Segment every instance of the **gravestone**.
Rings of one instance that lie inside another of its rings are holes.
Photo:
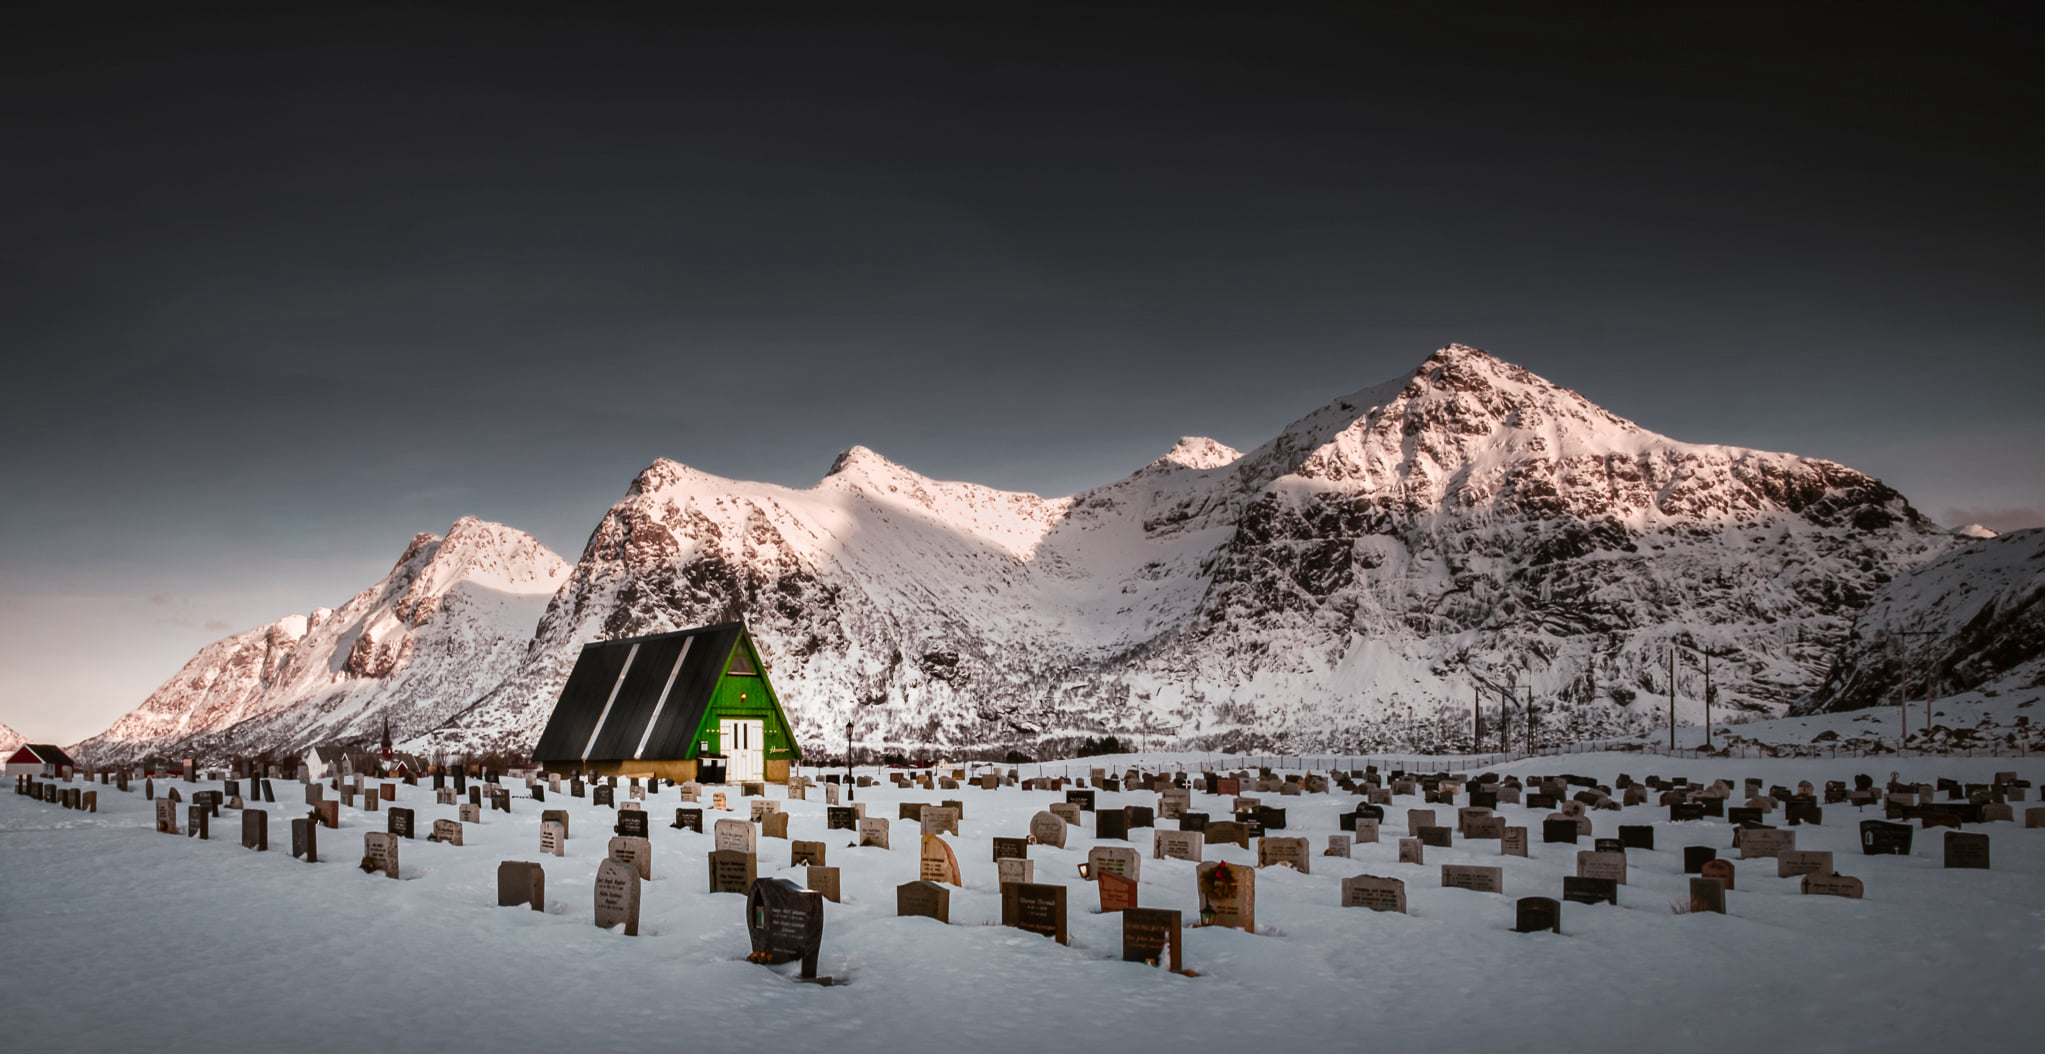
[[[264,810],[245,810],[242,815],[242,830],[241,843],[243,847],[257,851],[268,851],[267,826],[268,813]]]
[[[1414,832],[1423,845],[1439,848],[1452,848],[1453,844],[1452,835],[1452,829],[1447,827],[1421,827]]]
[[[1052,803],[1048,808],[1049,812],[1061,818],[1062,821],[1071,826],[1078,826],[1082,810],[1076,805],[1068,802]]]
[[[455,791],[451,788],[443,787],[436,790],[436,805],[456,805]],[[319,786],[315,784],[308,787],[309,793],[316,793]]]
[[[1544,844],[1576,844],[1579,828],[1576,820],[1568,818],[1550,818],[1543,821]]]
[[[783,879],[760,879],[754,883],[748,895],[747,912],[748,933],[753,951],[747,960],[767,965],[800,962],[799,975],[804,980],[818,980],[817,967],[824,921],[821,895]]]
[[[620,836],[646,838],[650,836],[648,815],[642,810],[625,810],[618,814],[614,832]]]
[[[854,808],[834,805],[826,808],[827,830],[856,830],[859,817]]]
[[[762,836],[771,838],[788,839],[789,814],[781,812],[774,812],[763,817],[761,831]]]
[[[397,784],[388,782],[384,782],[379,785],[378,794],[381,800],[387,802],[392,802],[396,800]]]
[[[1067,889],[1061,884],[1009,883],[1001,886],[1003,925],[1050,937],[1061,945],[1069,943],[1066,927]]]
[[[1410,836],[1417,836],[1420,828],[1436,826],[1435,810],[1409,809],[1407,813],[1407,831]]]
[[[1783,878],[1833,874],[1833,855],[1830,851],[1789,850],[1778,853],[1778,877]]]
[[[203,804],[193,804],[188,807],[188,825],[187,836],[203,840],[210,840],[210,808]]]
[[[1034,882],[1034,861],[1012,857],[1004,857],[995,861],[997,872],[997,884]]]
[[[1833,874],[1808,874],[1801,878],[1801,892],[1806,895],[1826,895],[1843,897],[1851,899],[1862,899],[1864,895],[1864,884],[1856,877]]]
[[[615,807],[615,790],[611,785],[599,784],[591,787],[591,800],[593,806],[602,807]]]
[[[1604,903],[1616,905],[1619,883],[1613,879],[1578,875],[1580,876],[1563,876],[1563,900],[1576,903],[1591,904]]]
[[[308,863],[318,862],[316,833],[318,825],[312,818],[295,818],[291,821],[292,833],[292,857]]]
[[[1255,869],[1217,861],[1199,865],[1195,871],[1202,925],[1222,926],[1254,932],[1255,912]]]
[[[948,924],[949,920],[949,891],[944,885],[928,880],[921,879],[897,885],[897,917],[927,917]]]
[[[1258,867],[1278,865],[1289,866],[1303,874],[1310,873],[1311,853],[1309,842],[1304,838],[1278,838],[1266,837],[1259,840],[1258,851]]]
[[[1990,836],[1985,834],[1948,831],[1944,837],[1944,867],[1950,869],[1990,869]]]
[[[1090,790],[1073,790],[1065,792],[1065,802],[1078,807],[1081,811],[1090,812],[1095,810],[1095,792]]]
[[[1514,932],[1522,933],[1547,932],[1560,933],[1561,905],[1554,899],[1536,896],[1519,898],[1516,903]]]
[[[1377,911],[1406,912],[1405,886],[1402,880],[1363,874],[1344,879],[1341,884],[1341,907],[1362,907]]]
[[[1202,832],[1206,845],[1234,844],[1245,849],[1250,848],[1251,833],[1246,825],[1235,821],[1216,821],[1206,824]]]
[[[1327,837],[1327,848],[1323,851],[1324,856],[1343,858],[1351,858],[1351,836],[1331,834]]]
[[[565,855],[566,834],[558,821],[545,821],[541,824],[540,853],[560,857]]]
[[[1528,856],[1528,829],[1524,827],[1505,827],[1501,836],[1501,855],[1515,856],[1524,858]]]
[[[458,808],[458,820],[462,823],[482,823],[482,812],[480,806],[469,803],[462,803]]]
[[[638,936],[640,910],[640,875],[631,864],[608,858],[599,863],[594,880],[594,922],[597,927],[607,929],[622,925],[625,936]],[[596,790],[603,791],[610,788],[600,786]]]
[[[1080,877],[1091,880],[1104,871],[1134,880],[1140,879],[1140,855],[1135,849],[1119,846],[1098,846],[1089,850],[1086,863],[1079,868]]]
[[[1101,810],[1096,812],[1096,828],[1095,837],[1099,840],[1127,841],[1129,827],[1127,814],[1123,809]]]
[[[919,858],[919,878],[924,881],[942,883],[957,886],[963,885],[959,867],[954,851],[938,834],[922,834]]]
[[[1698,871],[1701,877],[1714,879],[1722,883],[1723,889],[1730,890],[1735,889],[1736,869],[1732,862],[1721,859],[1713,859],[1703,863]]]
[[[1781,852],[1796,849],[1796,832],[1792,830],[1772,828],[1746,828],[1735,831],[1739,839],[1740,859],[1777,857]]]
[[[805,882],[808,887],[817,892],[825,899],[835,903],[840,901],[839,880],[839,868],[820,865],[812,865],[807,868]]]
[[[1424,865],[1424,844],[1419,838],[1401,838],[1398,843],[1398,862],[1404,864]]]
[[[1639,849],[1652,852],[1655,846],[1654,829],[1651,825],[1622,825],[1618,828],[1621,843],[1625,849]]]
[[[766,815],[780,811],[779,803],[771,800],[763,799],[755,799],[749,803],[749,822],[757,823]]]
[[[710,851],[707,856],[710,893],[729,893],[746,894],[757,877],[757,855],[753,852],[726,849]]]
[[[1122,962],[1141,962],[1153,966],[1165,965],[1173,973],[1183,972],[1181,914],[1175,910],[1142,908],[1132,906],[1123,910],[1123,945]]]
[[[997,861],[1004,858],[1027,858],[1029,838],[994,837],[992,841],[992,859]]]
[[[921,833],[937,835],[948,834],[957,837],[960,810],[953,807],[923,806],[917,818],[921,826]]]
[[[320,801],[316,807],[318,818],[323,826],[333,829],[339,829],[339,811],[341,802],[331,799]]]
[[[387,832],[395,836],[410,839],[414,838],[414,810],[407,808],[393,806],[387,813]]]
[[[1709,846],[1692,846],[1684,846],[1684,873],[1692,875],[1700,874],[1704,864],[1716,858],[1717,849]]]
[[[1627,859],[1623,852],[1589,852],[1579,851],[1576,855],[1577,877],[1608,879],[1625,886],[1627,877]]]
[[[1029,838],[1033,843],[1062,848],[1065,843],[1066,824],[1063,819],[1049,812],[1038,812],[1031,820]]]
[[[877,847],[883,849],[889,849],[889,821],[884,818],[863,818],[858,823],[858,845],[862,847]]]
[[[1711,912],[1725,914],[1725,894],[1728,888],[1720,879],[1710,876],[1694,877],[1689,880],[1689,911],[1693,913]]]
[[[429,841],[448,845],[459,846],[463,845],[463,826],[460,822],[444,819],[433,820]]]
[[[825,843],[817,841],[804,841],[798,840],[791,843],[791,867],[802,866],[821,866],[827,863],[827,847]]]
[[[750,853],[757,853],[757,830],[750,822],[733,819],[718,819],[714,826],[714,849]]]
[[[1208,814],[1201,812],[1186,812],[1179,817],[1179,830],[1186,831],[1204,832],[1209,819]]]
[[[393,879],[398,879],[400,872],[398,839],[391,834],[379,832],[365,832],[365,853],[361,867],[365,873],[375,873],[380,871]]]
[[[1200,832],[1158,830],[1154,832],[1154,857],[1160,859],[1176,859],[1201,863],[1205,836]]]
[[[1379,843],[1380,821],[1373,818],[1361,816],[1354,816],[1351,829],[1353,844],[1375,844]]]
[[[544,872],[540,863],[505,861],[500,863],[497,874],[497,903],[498,907],[515,906],[529,906],[536,911],[545,911]]]
[[[1441,883],[1444,888],[1464,889],[1487,893],[1503,894],[1503,869],[1499,867],[1445,864],[1441,866]]]

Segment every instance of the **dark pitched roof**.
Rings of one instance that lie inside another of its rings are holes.
[[[76,767],[76,763],[65,751],[55,745],[43,744],[30,744],[24,743],[23,748],[32,752],[41,761],[47,764],[53,764]]]
[[[582,650],[532,755],[540,762],[619,761],[637,758],[678,759],[691,757],[691,739],[703,718],[728,658],[744,631],[743,623],[732,622],[663,634],[589,643]]]

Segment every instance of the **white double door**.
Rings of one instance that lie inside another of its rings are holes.
[[[762,781],[764,769],[764,722],[760,720],[720,720],[720,742],[722,751],[727,757],[727,782]]]

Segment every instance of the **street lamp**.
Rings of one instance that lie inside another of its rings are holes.
[[[852,801],[854,797],[853,765],[852,752],[852,740],[854,729],[854,723],[849,717],[845,727],[846,743],[846,760],[845,799],[848,803]]]

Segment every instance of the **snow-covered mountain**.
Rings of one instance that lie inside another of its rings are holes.
[[[1977,690],[1989,695],[2045,685],[2045,527],[1978,539],[1898,577],[1877,592],[1858,617],[1835,670],[1815,693],[1796,707],[1798,713],[1821,713],[1895,704],[1906,691],[1909,699],[1924,700],[1927,683],[1936,697]]]
[[[296,750],[315,743],[377,738],[387,717],[394,735],[417,735],[438,725],[519,668],[539,617],[570,571],[566,562],[531,537],[501,525],[464,517],[444,535],[416,535],[389,574],[339,607],[293,616],[210,643],[138,707],[102,733],[71,748],[80,761],[130,758],[149,752],[214,754]]]
[[[581,642],[745,617],[806,742],[833,750],[851,716],[861,744],[1024,749],[1102,731],[1180,746],[1268,745],[1303,751],[1468,744],[1474,697],[1495,737],[1498,707],[1532,693],[1544,739],[1641,728],[1665,719],[1671,653],[1682,720],[1701,719],[1703,686],[1696,650],[1711,649],[1718,713],[1776,714],[1821,683],[1859,608],[1894,575],[1959,543],[1878,480],[1826,460],[1674,441],[1614,416],[1574,393],[1470,347],[1447,346],[1409,375],[1330,403],[1246,455],[1206,439],[1187,439],[1125,479],[1062,499],[929,479],[856,446],[807,490],[722,479],[664,459],[644,470],[598,525],[566,584],[548,607],[522,668],[417,746],[522,746],[536,739]]]
[[[0,724],[0,759],[15,752],[27,739],[6,724]]]

